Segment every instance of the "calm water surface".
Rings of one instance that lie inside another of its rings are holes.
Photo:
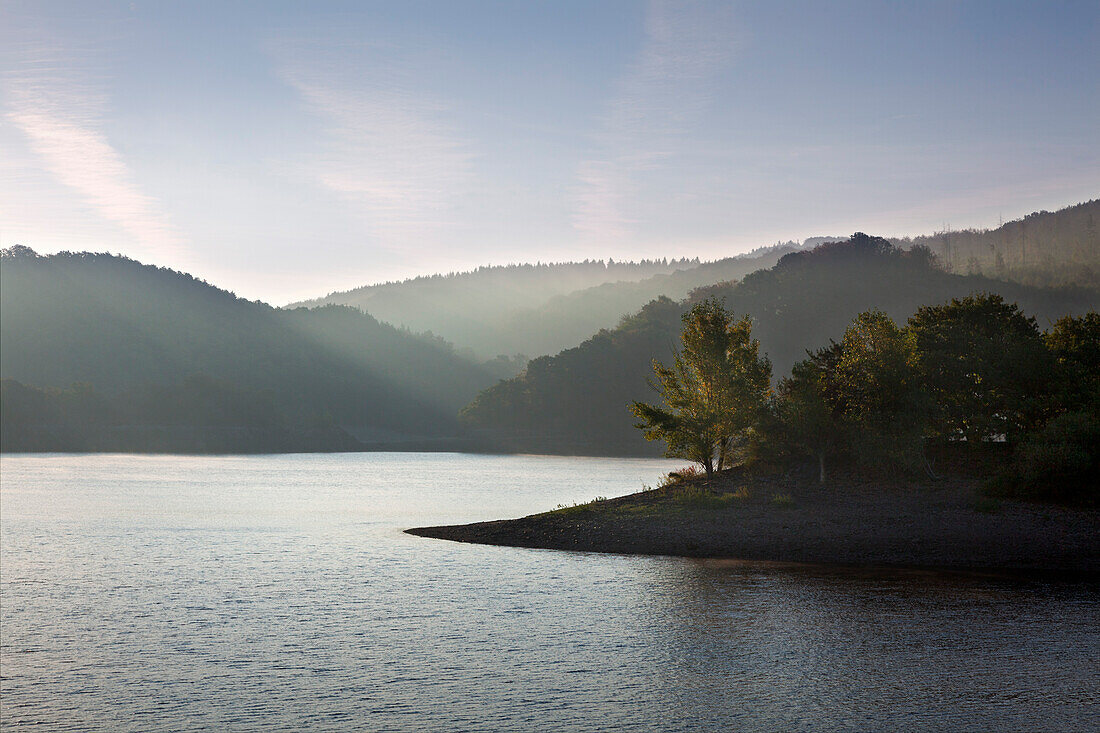
[[[0,461],[0,722],[5,730],[541,730],[796,730],[871,729],[1100,730],[1100,590],[1095,585],[895,572],[879,573],[469,546],[401,534],[409,526],[516,516],[598,496],[630,493],[676,466],[665,461],[439,454],[344,454],[253,457],[4,456]]]

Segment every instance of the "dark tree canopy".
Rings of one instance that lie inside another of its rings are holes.
[[[1059,373],[1058,383],[1062,386],[1057,396],[1063,409],[1084,409],[1100,415],[1100,314],[1092,312],[1077,318],[1066,316],[1056,321],[1045,338]]]
[[[1005,436],[1012,442],[1041,420],[1049,396],[1053,364],[1035,320],[997,294],[979,294],[955,299],[944,305],[922,307],[909,319],[908,330],[913,334],[923,384],[936,405],[932,426],[935,433],[946,439],[963,438],[973,444]]]
[[[858,315],[845,331],[840,341],[811,353],[807,359],[795,365],[790,376],[780,382],[776,407],[779,422],[773,438],[793,450],[814,456],[818,462],[820,481],[824,481],[826,459],[829,454],[843,454],[863,465],[888,465],[912,469],[920,464],[922,443],[929,407],[927,396],[921,386],[915,366],[916,356],[912,339],[883,312],[872,310]]]

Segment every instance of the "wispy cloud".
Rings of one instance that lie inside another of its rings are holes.
[[[418,88],[413,76],[392,61],[372,63],[350,50],[346,58],[334,59],[332,51],[322,52],[311,49],[284,65],[283,77],[299,93],[311,111],[324,121],[323,152],[307,164],[309,173],[356,208],[376,235],[392,245],[408,244],[442,229],[454,219],[454,204],[471,179],[470,164],[472,153],[447,122],[447,106]]]
[[[104,132],[107,102],[99,85],[73,71],[79,65],[40,50],[2,78],[5,101],[4,117],[24,134],[31,150],[55,179],[73,190],[100,216],[116,225],[134,241],[129,249],[141,257],[177,263],[185,243],[167,217],[158,201],[141,190],[131,169]]]
[[[672,3],[655,0],[648,7],[645,24],[646,38],[638,57],[624,74],[599,121],[600,129],[594,140],[598,153],[580,164],[573,226],[585,237],[595,240],[622,239],[639,220],[636,214],[639,175],[658,168],[676,155],[679,140],[711,103],[710,82],[732,57],[734,32],[728,7],[694,3]]]

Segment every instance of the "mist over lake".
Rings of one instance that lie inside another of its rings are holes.
[[[2,459],[2,709],[4,729],[185,731],[239,729],[504,730],[522,728],[577,730],[1080,729],[1100,726],[1094,653],[1100,644],[1100,602],[1095,584],[899,571],[863,571],[477,546],[411,537],[400,530],[418,524],[515,516],[636,490],[682,462],[641,459],[362,453],[252,457],[5,455]]]

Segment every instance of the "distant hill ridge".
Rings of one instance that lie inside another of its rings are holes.
[[[897,245],[905,248],[916,245],[926,246],[936,254],[942,266],[949,271],[961,274],[977,274],[1038,286],[1078,285],[1100,288],[1100,198],[1051,212],[1039,211],[1002,224],[995,229],[975,229],[940,232],[932,235],[890,240]]]
[[[680,315],[693,303],[711,296],[722,300],[735,314],[753,317],[753,333],[774,364],[776,377],[784,375],[808,348],[817,348],[840,336],[857,313],[877,307],[901,322],[923,305],[937,304],[976,292],[994,292],[1019,305],[1045,328],[1062,315],[1081,315],[1100,306],[1100,292],[1086,288],[1040,288],[973,275],[950,274],[937,266],[933,252],[924,248],[903,250],[880,238],[859,234],[844,242],[828,243],[811,250],[787,253],[772,267],[748,274],[738,283],[719,283],[695,289],[685,301],[657,298],[612,329],[604,329],[574,348],[532,360],[524,372],[483,392],[462,413],[470,427],[484,431],[506,450],[592,454],[652,454],[656,447],[643,440],[626,408],[633,401],[653,400],[649,384],[654,358],[668,364],[679,341]]]
[[[827,241],[845,241],[845,237],[814,237],[799,243],[778,243],[732,257],[706,262],[695,260],[646,260],[636,263],[594,261],[481,268],[469,272],[430,276],[354,289],[298,304],[340,303],[361,309],[381,320],[419,332],[432,332],[468,350],[472,360],[485,360],[500,354],[534,356],[559,353],[601,329],[613,327],[623,315],[635,312],[646,303],[663,294],[679,301],[695,288],[743,277],[756,270],[772,267],[785,252],[810,249]],[[918,244],[928,247],[946,272],[978,275],[1039,286],[1077,285],[1100,288],[1100,200],[1093,200],[1053,212],[1036,212],[991,230],[951,231],[913,238],[896,238],[889,240],[903,250]]]
[[[479,268],[468,272],[429,276],[363,287],[296,304],[308,307],[333,303],[354,306],[383,321],[421,332],[430,332],[471,350],[470,359],[486,359],[500,354],[532,356],[555,353],[579,342],[598,329],[612,326],[624,315],[635,311],[650,300],[663,294],[680,299],[693,288],[736,278],[775,263],[782,254],[817,245],[831,238],[815,237],[802,243],[786,242],[759,248],[749,253],[702,263],[699,258],[630,262],[592,261]]]
[[[37,388],[67,389],[75,383],[88,385],[60,399],[92,403],[78,419],[116,427],[130,425],[256,427],[260,450],[279,426],[332,425],[375,439],[455,435],[455,411],[496,378],[485,370],[457,356],[447,344],[406,333],[348,306],[285,310],[242,299],[182,273],[107,254],[63,253],[42,257],[24,246],[0,251],[0,377]],[[5,389],[5,442],[20,431],[10,422],[9,398],[47,399],[24,391]],[[294,442],[285,435],[273,441],[281,451]],[[240,404],[236,416],[218,405]],[[191,395],[189,404],[177,403],[176,395]]]
[[[376,294],[401,288],[416,287],[427,284],[460,289],[470,282],[507,281],[540,286],[551,292],[568,291],[606,282],[643,279],[651,275],[699,265],[700,258],[691,258],[630,261],[596,260],[524,263],[514,263],[506,265],[484,265],[470,270],[431,274],[361,286],[344,291],[335,291],[323,297],[296,302],[286,307],[307,306],[325,303],[329,298],[347,296],[370,297]]]

